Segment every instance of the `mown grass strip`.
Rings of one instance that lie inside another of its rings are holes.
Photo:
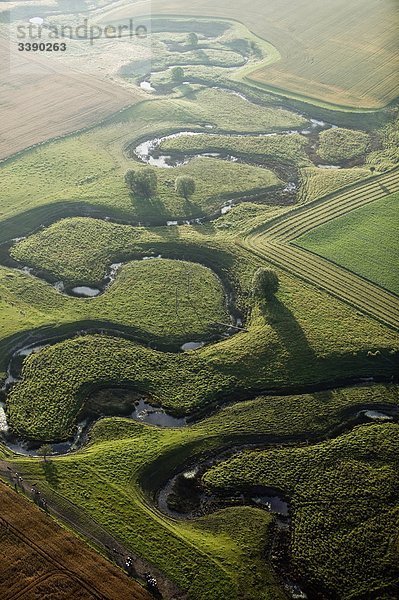
[[[329,221],[399,190],[399,168],[375,179],[353,186],[343,192],[326,197],[278,219],[270,226],[262,230],[257,229],[247,235],[243,242],[236,243],[289,272],[327,291],[393,328],[399,328],[399,298],[393,294],[373,283],[316,254],[290,244],[294,240],[304,233]]]
[[[274,243],[255,244],[248,240],[241,245],[271,263],[330,293],[336,297],[352,305],[382,322],[394,328],[399,328],[399,299],[394,295],[350,272],[316,255],[293,246]]]

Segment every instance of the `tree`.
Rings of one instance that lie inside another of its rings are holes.
[[[42,456],[44,461],[45,463],[47,458],[47,457],[53,453],[53,447],[49,444],[43,444],[37,451],[38,456]]]
[[[187,201],[189,196],[194,195],[196,188],[195,180],[191,177],[187,176],[178,176],[175,182],[175,190],[179,196],[184,197]]]
[[[184,69],[181,67],[177,66],[172,69],[172,81],[179,83],[182,83],[184,79]]]
[[[196,47],[198,44],[198,37],[196,33],[192,32],[188,34],[187,41],[188,45],[192,47]]]
[[[260,299],[266,298],[271,299],[277,293],[279,286],[279,280],[277,275],[275,271],[271,269],[259,268],[254,275],[252,284],[253,290],[254,295]]]
[[[125,174],[125,180],[130,190],[140,196],[147,198],[155,196],[157,189],[157,173],[152,169],[148,168],[146,169],[141,169],[136,171],[130,170]]]

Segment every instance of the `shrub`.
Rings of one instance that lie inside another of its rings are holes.
[[[192,47],[196,47],[198,44],[198,37],[196,33],[192,32],[188,34],[187,40],[187,44]]]
[[[152,197],[156,194],[157,190],[157,175],[153,169],[145,169],[136,171],[130,170],[125,174],[125,180],[130,190],[140,196],[148,198]]]
[[[185,198],[187,200],[189,196],[194,195],[196,188],[195,180],[191,177],[187,176],[179,176],[176,180],[175,185],[175,189],[178,195]]]
[[[179,83],[183,82],[184,78],[184,69],[181,67],[177,66],[172,69],[172,81]]]
[[[253,290],[254,296],[261,299],[265,298],[269,299],[273,297],[277,292],[279,287],[279,280],[277,275],[275,271],[271,269],[259,268],[254,274],[252,286]]]

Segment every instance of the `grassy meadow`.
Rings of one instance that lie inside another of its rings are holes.
[[[159,180],[157,196],[149,201],[132,197],[124,183],[124,173],[130,168],[144,168],[143,164],[126,156],[126,147],[160,135],[160,126],[165,133],[187,128],[207,132],[205,125],[212,124],[216,130],[261,133],[300,126],[306,121],[294,113],[283,109],[256,107],[236,96],[214,90],[199,89],[189,98],[149,100],[121,113],[109,122],[88,132],[50,143],[26,153],[19,158],[11,159],[0,167],[0,179],[4,196],[0,218],[2,223],[1,242],[28,232],[46,222],[65,216],[80,214],[98,214],[136,222],[144,220],[157,223],[173,218],[198,217],[213,213],[224,204],[226,199],[242,195],[253,195],[279,184],[278,178],[269,172],[250,165],[203,159],[175,169],[156,169]],[[197,186],[197,193],[188,203],[173,192],[174,179],[181,174],[194,176]]]
[[[270,160],[279,164],[291,164],[299,166],[307,166],[310,162],[305,151],[308,142],[304,136],[295,133],[291,135],[279,135],[267,137],[251,136],[234,136],[230,137],[219,135],[207,135],[170,138],[161,142],[160,148],[163,152],[174,155],[185,154],[194,154],[204,152],[230,153],[244,159],[256,160],[267,165]]]
[[[217,326],[216,322],[229,323],[230,317],[227,311],[222,283],[212,271],[202,265],[184,261],[162,259],[133,261],[122,266],[118,272],[116,279],[103,294],[93,298],[79,298],[69,296],[58,291],[48,283],[24,273],[0,267],[0,291],[1,321],[0,354],[4,369],[10,347],[21,337],[32,344],[31,333],[46,339],[88,328],[117,330],[130,336],[142,343],[150,343],[176,349],[184,342],[208,339],[225,328]],[[69,287],[96,283],[78,277],[70,282]]]
[[[276,389],[373,374],[389,376],[395,368],[397,348],[397,336],[371,320],[357,314],[326,295],[288,280],[282,288],[280,299],[264,310],[254,310],[247,325],[249,330],[192,353],[176,354],[156,351],[123,339],[106,336],[83,336],[55,344],[27,358],[23,363],[22,381],[16,384],[8,395],[7,406],[10,423],[14,430],[34,438],[47,440],[64,438],[71,434],[89,390],[95,389],[98,383],[111,385],[117,382],[149,395],[166,409],[180,415],[188,414],[227,399],[236,397],[245,398],[251,390]]]
[[[364,158],[366,154],[370,140],[369,135],[363,132],[341,128],[334,128],[321,132],[319,139],[319,144],[317,152],[319,157],[324,161],[333,163],[347,161]]]

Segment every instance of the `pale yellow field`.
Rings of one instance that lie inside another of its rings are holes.
[[[256,35],[272,43],[281,55],[281,60],[272,64],[262,66],[246,76],[251,82],[264,86],[270,86],[297,95],[336,105],[373,109],[383,107],[399,95],[398,58],[398,3],[394,0],[270,0],[253,0],[248,5],[240,0],[191,0],[154,0],[150,2],[140,0],[108,11],[103,19],[108,21],[148,14],[192,15],[232,19],[242,22]]]
[[[8,69],[9,51],[8,42],[0,37],[0,58],[2,66],[0,74],[0,103],[1,111],[0,134],[0,160],[37,143],[84,128],[100,121],[107,116],[126,106],[133,104],[142,97],[139,91],[128,90],[98,77],[85,74],[69,69],[61,70],[52,68],[51,63],[40,57],[25,56],[21,53],[13,57],[12,68]],[[34,60],[34,69],[28,70],[26,65],[32,65]]]

